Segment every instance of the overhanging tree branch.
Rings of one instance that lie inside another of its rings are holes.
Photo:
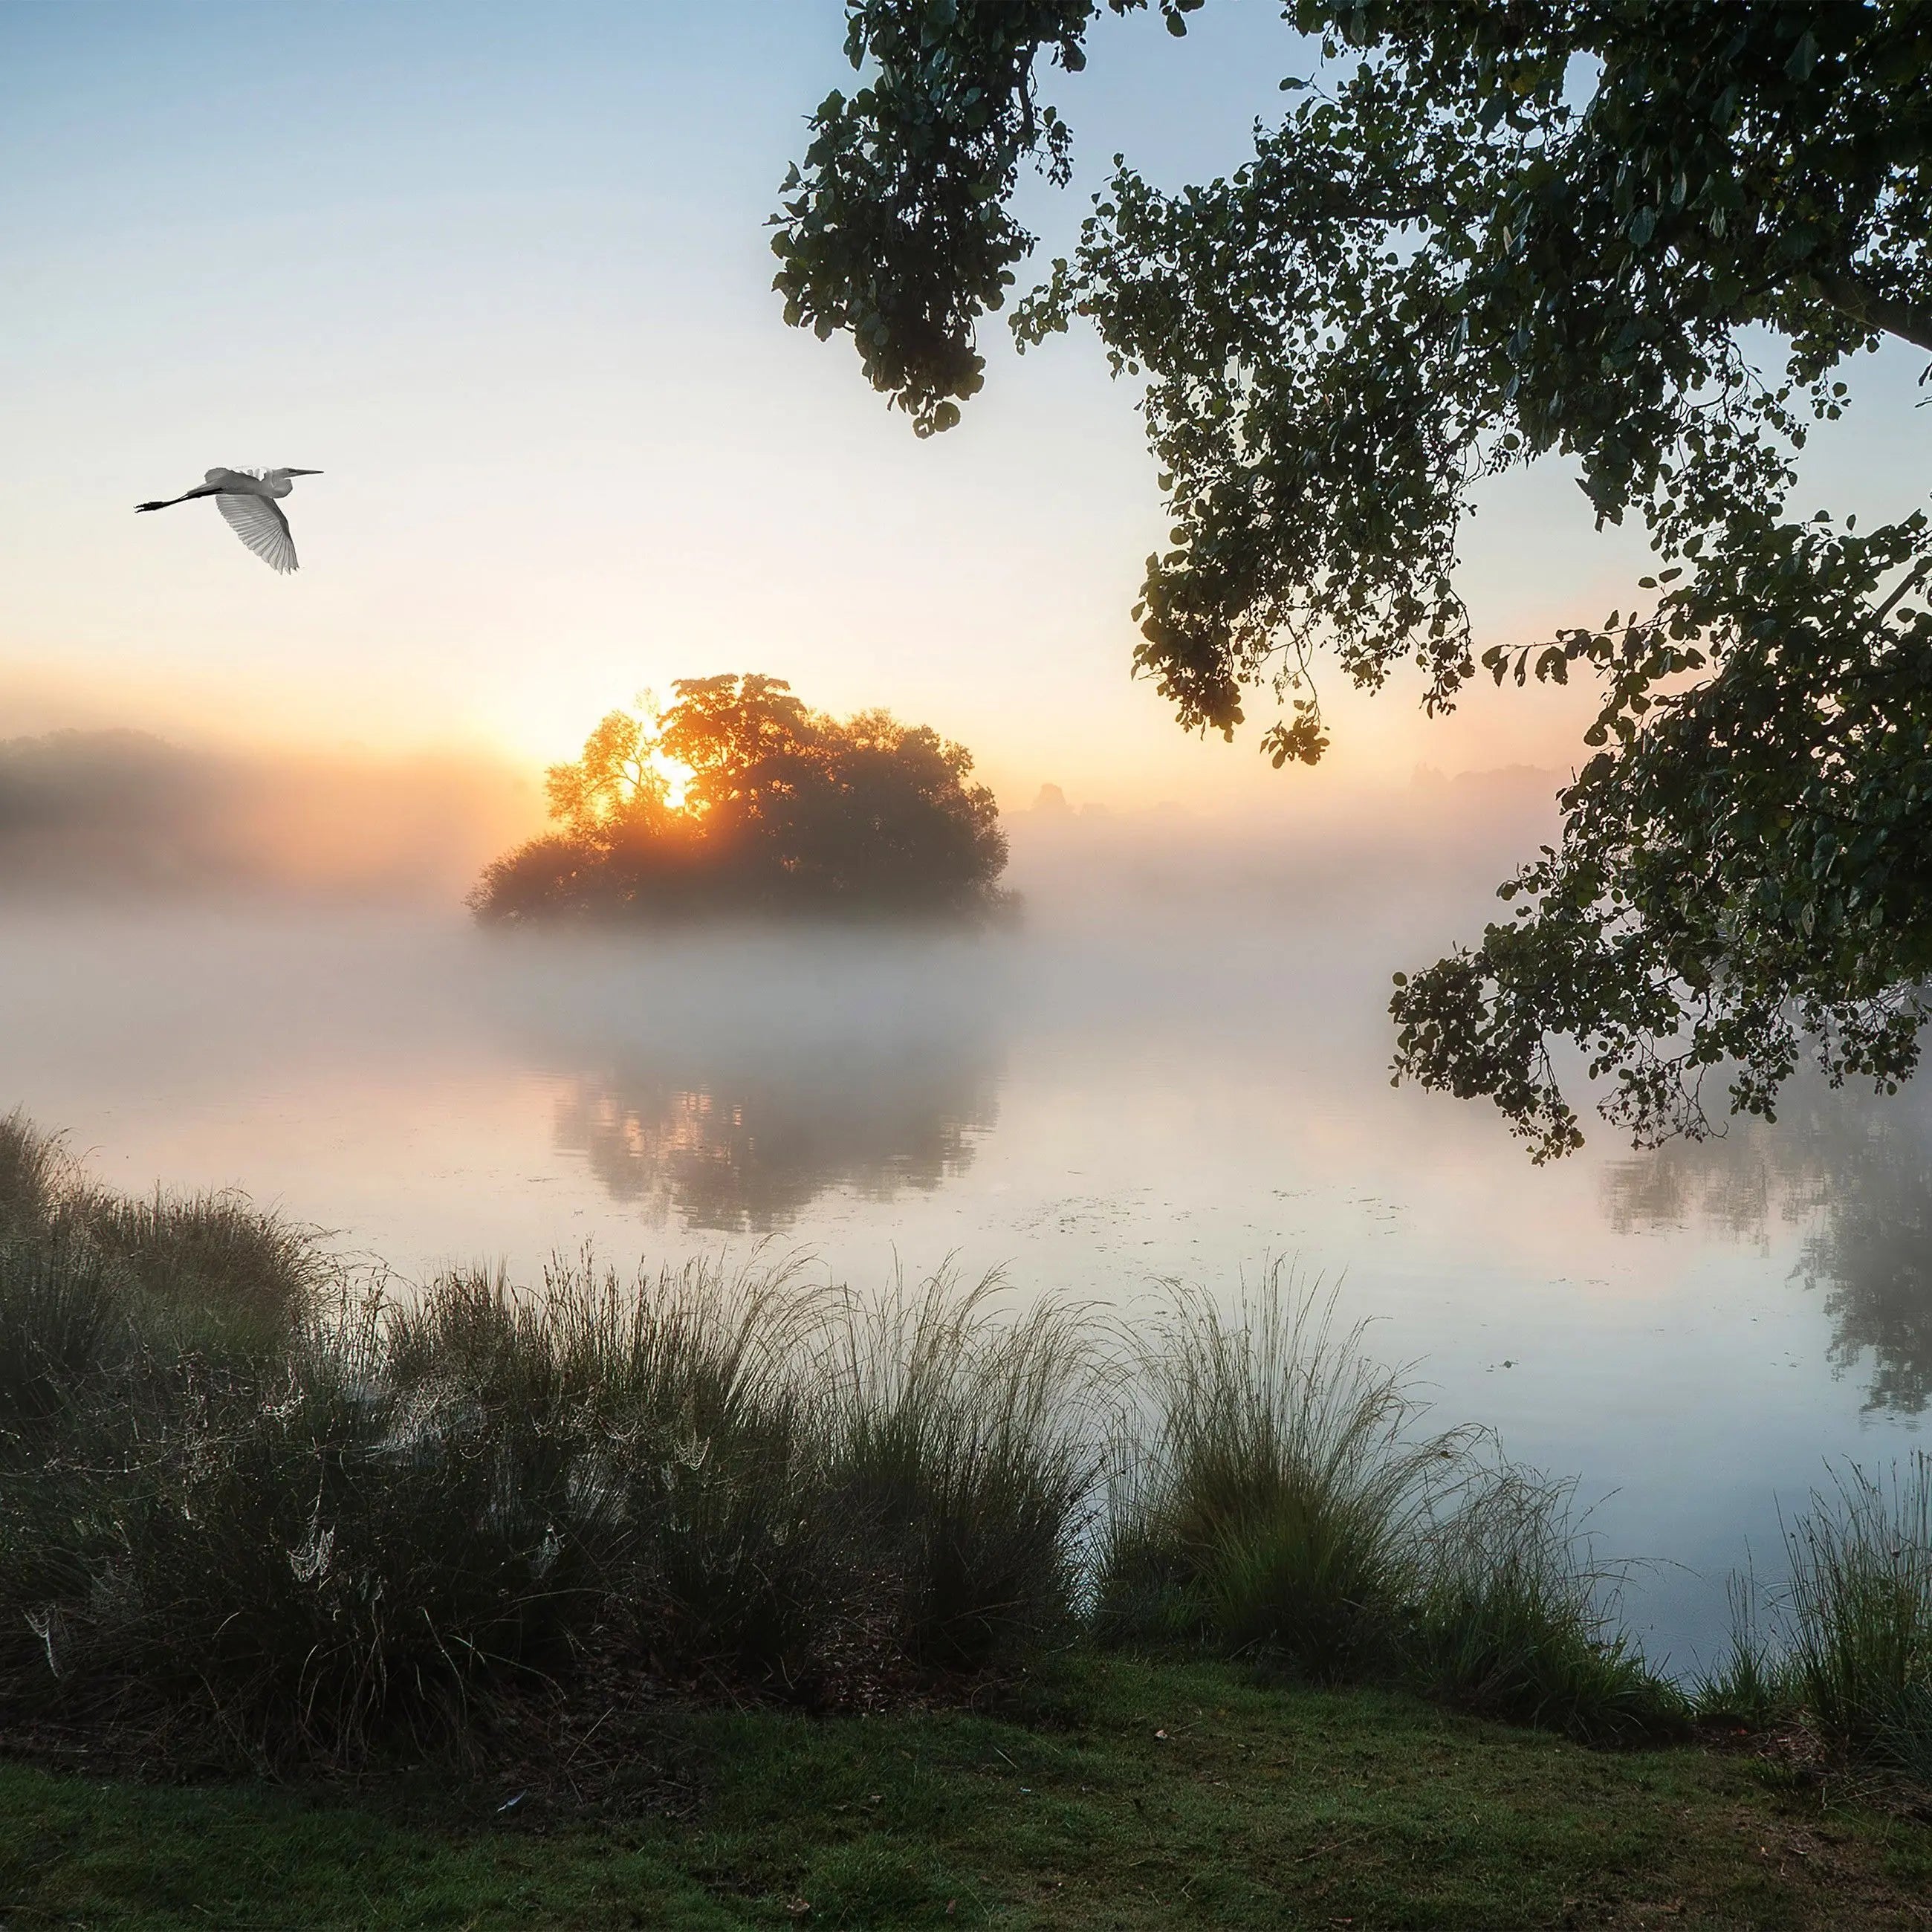
[[[1850,271],[1814,270],[1811,277],[1825,298],[1845,315],[1862,326],[1893,335],[1932,354],[1932,309],[1886,296]]]

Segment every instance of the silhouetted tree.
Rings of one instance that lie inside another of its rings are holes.
[[[1856,358],[1886,338],[1932,352],[1932,14],[1920,0],[1284,0],[1284,118],[1211,182],[1168,191],[1118,160],[1076,246],[1018,304],[1022,348],[1068,328],[1096,329],[1116,372],[1135,379],[1166,502],[1168,540],[1149,558],[1135,657],[1189,728],[1233,734],[1256,686],[1293,702],[1261,741],[1276,764],[1316,760],[1328,741],[1310,675],[1322,653],[1369,689],[1418,666],[1432,709],[1448,707],[1480,664],[1498,680],[1594,682],[1594,753],[1564,794],[1562,839],[1513,882],[1519,916],[1400,986],[1398,1071],[1462,1096],[1489,1096],[1545,1157],[1580,1138],[1550,1048],[1561,1040],[1610,1082],[1604,1111],[1643,1142],[1706,1131],[1705,1078],[1727,1061],[1732,1107],[1767,1114],[1808,1037],[1832,1076],[1892,1084],[1915,1066],[1932,1005],[1932,519],[1802,520],[1788,502],[1812,419],[1843,412]],[[775,225],[788,320],[850,337],[870,380],[923,434],[958,421],[982,385],[975,326],[1012,294],[1033,238],[1015,194],[1023,165],[1070,179],[1070,137],[1045,96],[1103,15],[1157,8],[1177,35],[1204,0],[846,0],[853,88],[818,105]],[[1660,565],[1633,610],[1480,653],[1458,586],[1460,535],[1483,479],[1553,453],[1570,460],[1599,522],[1642,523]]]
[[[964,910],[994,904],[1008,849],[991,791],[970,781],[973,759],[965,748],[874,710],[842,721],[808,710],[783,680],[752,674],[679,680],[668,710],[610,713],[589,737],[580,760],[550,768],[546,792],[559,831],[532,841],[489,866],[470,901],[480,919],[517,923],[570,916],[663,914],[722,908],[774,910],[853,908]],[[672,773],[686,772],[682,798],[674,803]]]

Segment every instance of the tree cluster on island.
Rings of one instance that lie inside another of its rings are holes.
[[[701,914],[884,911],[958,915],[986,914],[1006,902],[998,882],[1009,856],[991,790],[972,780],[970,752],[924,726],[906,726],[880,710],[839,718],[808,709],[784,680],[754,674],[676,680],[671,706],[612,712],[589,736],[579,760],[550,767],[545,785],[555,829],[491,863],[469,898],[480,921],[511,925]]]
[[[1318,760],[1328,741],[1313,676],[1323,656],[1370,689],[1408,664],[1436,711],[1472,678],[1594,680],[1600,699],[1557,842],[1503,888],[1516,915],[1396,988],[1396,1072],[1465,1097],[1487,1096],[1544,1158],[1581,1139],[1551,1055],[1567,1040],[1608,1087],[1602,1110],[1642,1142],[1706,1132],[1706,1076],[1720,1069],[1732,1108],[1766,1115],[1808,1047],[1828,1075],[1892,1085],[1916,1066],[1932,962],[1932,520],[1918,507],[1863,526],[1790,504],[1808,428],[1844,412],[1850,365],[1886,340],[1932,352],[1932,16],[1918,0],[1808,5],[1766,0],[1285,0],[1291,108],[1226,177],[1168,192],[1118,158],[1073,248],[1014,313],[1022,350],[1082,322],[1138,388],[1167,507],[1168,543],[1148,562],[1134,658],[1190,729],[1233,734],[1257,686],[1285,701],[1261,742],[1277,766]],[[1071,145],[1046,70],[1078,73],[1098,20],[1156,8],[1178,37],[1204,0],[848,0],[846,51],[859,78],[821,102],[773,223],[788,320],[854,341],[866,376],[926,434],[951,428],[984,380],[976,326],[1007,302],[1034,238],[1014,212],[1022,166],[1069,182]],[[1460,533],[1484,479],[1552,455],[1570,464],[1598,524],[1641,521],[1658,560],[1628,608],[1540,637],[1480,647],[1456,580]]]

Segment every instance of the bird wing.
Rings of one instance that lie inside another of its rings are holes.
[[[218,485],[228,482],[230,479],[247,474],[224,466],[218,466],[205,472],[205,483],[212,485]]]
[[[223,493],[215,498],[220,513],[247,547],[280,574],[289,574],[298,569],[296,554],[289,526],[278,504],[259,495]]]

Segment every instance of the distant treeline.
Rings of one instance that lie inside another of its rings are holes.
[[[9,897],[130,901],[284,893],[337,898],[445,898],[529,809],[512,770],[466,754],[380,757],[364,753],[182,746],[142,730],[74,729],[0,740],[0,890]]]
[[[852,908],[966,912],[994,906],[1009,851],[991,790],[970,781],[971,754],[923,726],[905,726],[880,710],[840,719],[808,710],[780,679],[730,674],[677,681],[669,709],[611,712],[590,736],[580,760],[550,768],[546,783],[555,832],[531,841],[490,866],[470,899],[479,919],[501,922],[671,914],[714,910],[770,911]]]

